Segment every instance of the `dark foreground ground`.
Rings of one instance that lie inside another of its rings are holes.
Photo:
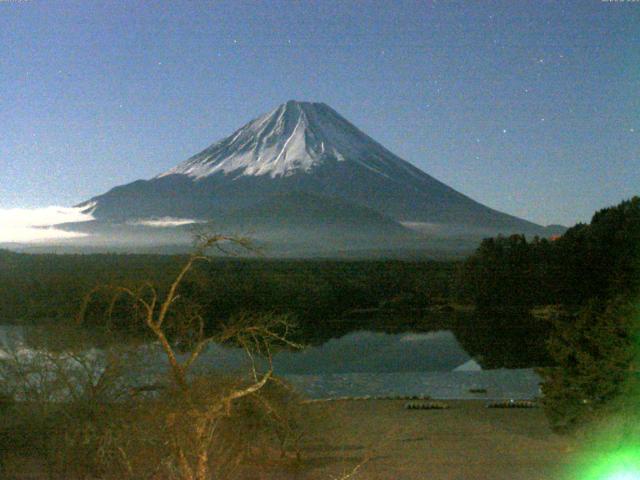
[[[567,464],[573,446],[568,438],[558,436],[549,431],[542,409],[487,409],[484,401],[451,401],[449,410],[405,410],[403,401],[368,400],[364,401],[337,401],[309,405],[314,414],[326,416],[326,428],[320,429],[317,438],[308,438],[303,450],[309,469],[302,478],[325,479],[339,478],[343,474],[350,471],[365,459],[370,458],[358,470],[353,478],[368,479],[407,479],[454,480],[458,479],[525,480],[561,478],[562,466]]]
[[[271,465],[247,466],[242,479],[247,480],[336,480],[340,479],[385,480],[565,480],[561,472],[566,469],[574,448],[571,439],[552,434],[541,409],[488,409],[484,401],[450,401],[448,410],[406,410],[402,400],[353,400],[346,401],[315,402],[304,405],[304,414],[312,426],[310,433],[302,440],[300,462],[276,460]],[[41,467],[22,464],[28,474],[11,478],[43,480]]]
[[[246,479],[285,479],[330,480],[347,479],[380,480],[564,480],[575,447],[570,438],[556,435],[551,432],[541,409],[487,409],[485,401],[448,401],[448,410],[405,410],[403,400],[358,400],[311,403],[307,405],[307,417],[314,425],[314,432],[302,441],[302,463],[295,467],[265,469],[247,474]]]

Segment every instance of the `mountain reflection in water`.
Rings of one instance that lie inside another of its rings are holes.
[[[425,333],[412,333],[390,334],[379,332],[357,331],[336,339],[331,339],[322,345],[309,347],[299,352],[286,351],[278,353],[274,359],[275,370],[281,373],[372,373],[438,371],[451,370],[468,361],[470,357],[462,348],[451,331],[441,331]]]
[[[402,396],[427,395],[438,398],[531,398],[538,394],[538,378],[531,367],[544,365],[546,361],[544,346],[546,323],[511,315],[512,316],[446,315],[438,319],[404,318],[404,323],[395,317],[342,321],[339,328],[332,328],[332,322],[311,331],[311,325],[301,326],[302,339],[307,339],[307,347],[299,351],[285,350],[275,353],[273,359],[275,372],[292,382],[308,395],[317,398],[345,396]],[[212,344],[202,355],[194,367],[201,371],[242,371],[249,365],[245,352],[237,348]],[[165,360],[161,351],[148,345],[145,355],[149,375],[156,376],[165,371]],[[3,355],[3,342],[21,337],[21,327],[0,325],[0,360]],[[485,395],[472,394],[471,389],[487,390]],[[26,344],[23,349],[33,348]]]

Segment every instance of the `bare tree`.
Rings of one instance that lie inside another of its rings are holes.
[[[109,406],[126,400],[131,375],[125,376],[125,371],[131,374],[139,356],[137,352],[125,345],[113,344],[103,349],[90,348],[90,335],[77,335],[78,330],[76,326],[56,324],[55,330],[48,325],[30,328],[19,335],[14,335],[4,347],[4,358],[0,363],[0,390],[5,391],[6,397],[15,401],[11,414],[1,420],[0,439],[11,448],[1,453],[14,457],[12,471],[5,472],[6,476],[18,475],[19,467],[26,462],[19,456],[26,455],[41,463],[49,478],[72,478],[82,471],[95,472],[95,453],[102,443],[101,432],[108,428],[109,418],[104,415]]]
[[[247,251],[252,249],[250,242],[242,237],[202,234],[197,239],[197,246],[173,280],[164,296],[149,282],[137,289],[121,286],[100,286],[88,294],[78,317],[79,323],[84,320],[88,303],[98,291],[106,289],[112,293],[107,312],[109,318],[117,301],[124,297],[129,298],[140,319],[162,348],[170,370],[171,402],[163,404],[164,426],[170,438],[171,453],[165,464],[180,480],[209,480],[214,468],[218,474],[228,475],[232,467],[237,467],[247,450],[219,440],[228,435],[230,425],[228,421],[234,414],[234,407],[246,399],[245,406],[251,405],[253,416],[267,417],[280,425],[275,431],[285,438],[292,432],[289,423],[281,420],[287,415],[275,407],[265,388],[284,385],[273,374],[272,352],[275,346],[300,347],[287,338],[292,326],[287,316],[271,315],[243,315],[235,318],[213,333],[208,333],[202,314],[196,309],[191,309],[180,318],[173,319],[190,330],[191,339],[186,353],[179,351],[167,332],[167,322],[171,309],[179,298],[181,285],[196,263],[210,260],[206,253],[211,248],[227,254],[238,248]],[[192,368],[208,345],[212,343],[234,343],[242,348],[250,361],[250,374],[245,378],[238,378],[230,382],[212,382],[211,378],[192,374]],[[133,473],[131,453],[118,444],[117,449],[127,471]],[[150,402],[145,407],[157,407],[156,403]],[[286,440],[279,441],[284,448]]]

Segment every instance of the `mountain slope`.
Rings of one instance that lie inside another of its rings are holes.
[[[413,233],[398,223],[374,210],[336,198],[331,198],[299,191],[293,191],[273,195],[258,205],[234,210],[219,216],[214,220],[215,224],[242,230],[256,229],[260,231],[275,230],[303,229],[313,231],[320,227],[322,236],[330,236],[342,230],[349,231],[351,235],[409,236]]]
[[[409,222],[425,222],[506,233],[520,232],[544,234],[544,228],[529,222],[491,209],[450,188],[392,153],[358,129],[326,104],[290,101],[271,112],[251,121],[228,137],[214,144],[172,169],[146,181],[142,180],[115,188],[81,205],[90,206],[97,220],[116,222],[132,219],[165,216],[214,220],[244,208],[256,208],[273,196],[297,192],[336,199],[373,210],[396,221]]]

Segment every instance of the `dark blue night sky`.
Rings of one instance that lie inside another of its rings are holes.
[[[149,178],[171,167],[287,99],[324,101],[389,149],[449,185],[487,205],[542,224],[586,222],[594,211],[640,192],[640,2],[579,1],[387,2],[238,2],[134,1],[120,2],[7,0],[0,2],[0,209],[71,205],[138,178]]]

